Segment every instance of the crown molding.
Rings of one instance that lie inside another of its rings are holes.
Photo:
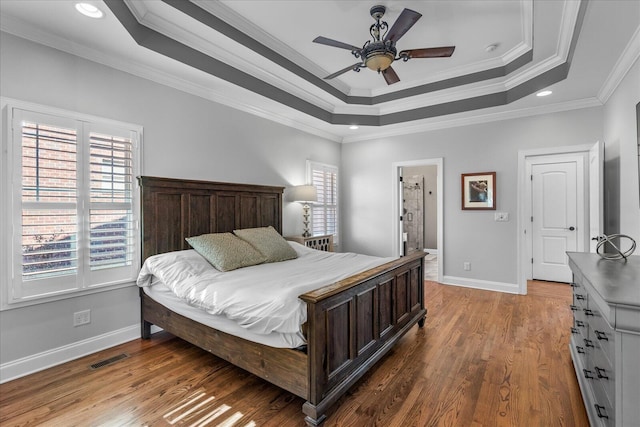
[[[567,61],[556,54],[538,62],[527,69],[506,79],[503,86],[507,89],[511,89],[533,79],[534,78],[561,65]]]
[[[581,0],[577,1],[565,1],[562,14],[558,42],[556,49],[556,55],[564,61],[568,59],[575,30],[577,24],[581,6],[587,0]]]
[[[375,130],[375,134],[371,133],[367,134],[350,136],[342,138],[342,143],[347,143],[368,141],[398,136],[420,133],[449,128],[466,126],[498,121],[507,120],[554,113],[573,110],[596,107],[600,107],[603,105],[598,98],[588,98],[580,100],[571,101],[530,108],[512,109],[505,111],[496,111],[480,114],[474,112],[457,113],[460,117],[456,117],[440,120],[428,119],[422,123],[411,125],[391,125]],[[492,109],[499,109],[502,107],[495,107]]]
[[[607,102],[613,93],[633,66],[640,56],[640,25],[626,46],[622,54],[614,66],[598,93],[597,97],[603,104]]]

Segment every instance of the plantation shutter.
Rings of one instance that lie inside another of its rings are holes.
[[[22,281],[29,281],[77,274],[78,270],[77,169],[77,129],[25,121],[22,127],[22,145],[21,149],[22,165]]]
[[[137,236],[136,182],[137,132],[109,124],[91,122],[13,108],[12,178],[14,199],[10,205],[14,217],[13,250],[9,303],[53,296],[90,288],[134,281],[137,273],[138,246]]]
[[[112,276],[111,280],[125,279],[134,257],[134,227],[133,204],[134,191],[133,156],[133,141],[129,138],[94,132],[89,133],[90,190],[89,235],[90,248],[89,265],[92,277],[91,284],[104,282],[109,280],[100,270],[107,270],[106,275]],[[117,270],[123,270],[115,277]]]
[[[334,244],[338,244],[338,168],[334,166],[310,161],[308,166],[311,184],[316,187],[318,199],[316,203],[312,205],[312,214],[311,229],[313,235],[325,235],[329,234],[333,235]]]

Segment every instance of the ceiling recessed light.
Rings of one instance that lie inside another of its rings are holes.
[[[360,129],[359,128],[359,126],[355,125],[351,125],[349,128],[349,129],[354,130]]]
[[[85,16],[97,19],[102,18],[104,14],[99,8],[89,3],[84,3],[76,3],[75,6],[76,10]]]
[[[491,52],[495,50],[499,45],[499,43],[494,43],[485,47],[485,51],[487,52]]]
[[[551,90],[543,90],[545,91],[538,92],[536,95],[536,96],[541,97],[547,96],[553,93],[552,92]]]

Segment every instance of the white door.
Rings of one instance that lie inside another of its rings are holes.
[[[579,238],[584,221],[583,209],[578,198],[579,191],[583,190],[583,185],[579,185],[579,181],[583,180],[583,171],[581,159],[534,164],[531,165],[532,187],[532,276],[534,280],[544,280],[562,282],[570,282],[572,277],[566,254],[567,251],[577,251],[579,247]]]

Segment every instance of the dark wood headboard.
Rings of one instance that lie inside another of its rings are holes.
[[[284,187],[174,179],[143,176],[138,178],[141,190],[141,199],[142,261],[151,255],[190,248],[184,238],[207,233],[222,232],[229,232],[235,229],[272,226],[282,234],[282,196]]]

